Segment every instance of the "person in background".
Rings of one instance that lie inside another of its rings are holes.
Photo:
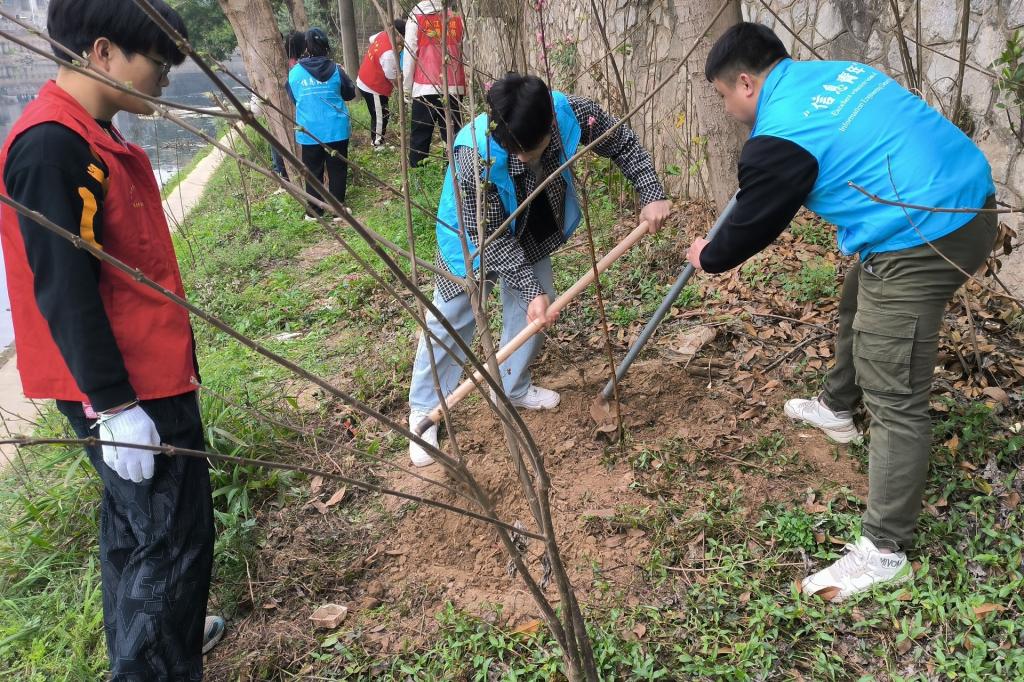
[[[384,138],[389,117],[389,99],[399,73],[398,60],[388,31],[382,31],[370,37],[370,46],[359,69],[356,85],[366,103],[370,118],[371,139],[374,150],[384,149]],[[402,51],[407,21],[397,18],[393,23],[398,51]]]
[[[448,132],[445,117],[443,96],[447,96],[451,112],[453,132],[462,128],[461,97],[466,93],[466,79],[462,53],[462,46],[465,30],[463,18],[449,9],[444,12],[442,0],[422,0],[411,10],[405,33],[405,53],[402,66],[405,96],[412,101],[409,166],[416,167],[428,156],[435,126],[439,129],[443,141],[447,142]],[[447,61],[446,77],[442,79],[442,69]]]
[[[329,56],[330,46],[326,35],[321,28],[312,28],[305,35],[305,55],[289,72],[288,89],[296,105],[296,118],[299,128],[296,132],[296,140],[301,146],[301,157],[304,164],[316,178],[322,178],[326,169],[328,191],[344,205],[346,195],[350,128],[349,112],[346,103],[356,97],[355,86],[341,67]],[[307,219],[314,219],[323,214],[323,209],[311,203],[307,208]],[[305,190],[314,198],[323,199],[308,181]]]
[[[698,239],[688,250],[688,262],[713,274],[731,270],[768,246],[785,230],[802,204],[838,227],[838,245],[843,253],[860,257],[846,275],[840,302],[835,364],[816,398],[789,400],[785,405],[786,416],[822,430],[830,438],[843,444],[860,437],[850,414],[861,401],[871,415],[867,503],[856,543],[847,544],[845,556],[801,581],[803,591],[837,602],[883,583],[899,583],[912,575],[906,552],[912,548],[928,472],[932,428],[929,416],[929,398],[937,356],[939,332],[947,302],[990,253],[998,230],[994,213],[974,212],[994,207],[994,184],[987,158],[961,130],[921,99],[875,68],[852,61],[793,61],[778,37],[766,26],[742,21],[726,30],[709,52],[704,73],[723,100],[726,112],[753,129],[740,154],[737,203],[713,240]],[[851,181],[877,195],[917,206],[969,209],[964,212],[936,212],[876,203],[850,185]]]
[[[289,72],[294,67],[305,51],[305,33],[297,31],[292,31],[287,37],[283,36],[282,37],[288,63]],[[273,168],[276,173],[287,180],[288,175],[283,158],[275,148],[271,147]]]
[[[214,548],[213,504],[206,459],[159,454],[136,446],[167,445],[196,450],[206,449],[197,390],[199,375],[188,311],[5,205],[0,213],[0,232],[14,326],[18,368],[26,397],[53,400],[78,436],[130,444],[86,447],[88,457],[103,483],[99,509],[99,545],[103,619],[111,678],[116,681],[202,679],[204,653],[224,634],[224,620],[206,615]],[[46,83],[15,124],[0,151],[0,192],[97,248],[122,261],[179,296],[185,295],[152,166],[142,148],[125,140],[111,122],[118,111],[149,115],[154,110],[147,101],[62,65],[54,81]],[[146,95],[160,96],[171,68],[185,59],[178,46],[131,0],[51,0],[46,27],[51,39],[85,61],[89,69]],[[188,32],[179,15],[162,0],[149,0],[154,9],[184,37]],[[55,56],[67,61],[67,53],[54,46]]]

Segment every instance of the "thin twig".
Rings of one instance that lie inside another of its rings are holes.
[[[388,488],[340,474],[301,465],[297,465],[269,460],[260,460],[165,445],[140,444],[106,440],[91,437],[87,438],[13,438],[0,440],[0,445],[9,444],[20,447],[38,445],[77,445],[85,447],[97,447],[105,445],[146,450],[171,456],[183,456],[201,459],[211,459],[244,466],[255,466],[302,473],[339,481],[367,491],[397,497],[452,512],[478,520],[543,541],[545,536],[504,522],[496,518],[418,495]]]

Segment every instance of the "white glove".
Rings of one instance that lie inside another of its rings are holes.
[[[101,417],[99,424],[99,438],[103,440],[144,445],[159,445],[160,439],[154,422],[140,406],[136,405],[109,417]],[[123,479],[137,483],[151,478],[154,474],[154,455],[152,451],[122,446],[102,445],[102,460]]]

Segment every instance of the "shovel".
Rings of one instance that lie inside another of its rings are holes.
[[[648,233],[647,221],[643,221],[596,264],[597,274],[603,273],[613,263]],[[495,354],[498,364],[504,361],[531,337],[543,328],[543,323],[538,320],[528,325]],[[595,278],[595,268],[590,268],[586,274],[552,303],[548,308],[548,312],[559,312],[574,298],[591,284]],[[482,375],[477,371],[471,379],[464,380],[444,401],[450,409],[472,391],[476,382],[482,381]],[[442,417],[442,407],[438,406],[413,429],[417,435],[421,435],[433,425],[439,423]]]
[[[595,400],[591,410],[592,414],[606,414],[610,417],[614,416],[613,411],[607,407],[607,402],[614,393],[615,384],[621,381],[633,362],[668,312],[695,271],[694,265],[688,263],[682,271],[675,283],[616,369],[615,374],[615,380],[609,380],[601,393]],[[716,221],[706,237],[708,241],[712,240],[736,204],[736,196],[734,195]]]

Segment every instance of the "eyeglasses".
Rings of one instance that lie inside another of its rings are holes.
[[[174,64],[156,58],[144,53],[140,53],[145,57],[155,64],[159,68],[160,81],[167,77]]]

